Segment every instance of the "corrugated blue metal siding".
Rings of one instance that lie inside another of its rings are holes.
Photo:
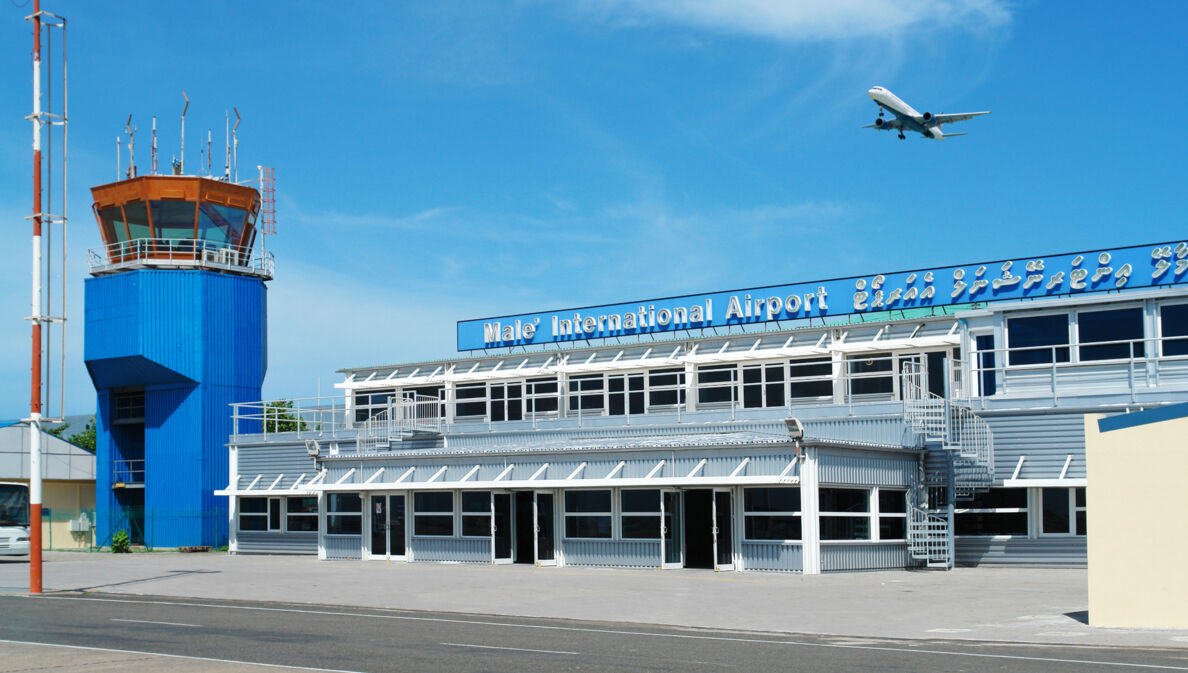
[[[237,534],[238,548],[238,553],[265,553],[316,554],[318,550],[317,532],[289,533],[240,532]]]
[[[742,569],[756,571],[769,571],[802,572],[803,568],[803,549],[800,543],[744,541],[742,545]]]
[[[661,564],[660,541],[620,540],[588,540],[566,539],[561,542],[566,565],[658,568]]]
[[[266,366],[266,289],[261,279],[201,271],[141,270],[87,279],[86,334],[85,356],[91,377],[100,393],[117,386],[144,387],[146,410],[145,443],[145,504],[154,520],[149,544],[166,547],[202,544],[216,546],[227,542],[226,499],[212,493],[228,484],[228,460],[225,446],[231,427],[228,403],[258,400]],[[110,479],[111,459],[99,462],[100,477]],[[100,444],[111,441],[110,425],[102,424]]]
[[[423,536],[412,536],[410,543],[413,561],[472,563],[490,563],[492,558],[491,540],[487,538],[462,538]]]
[[[842,452],[831,450],[821,450],[818,459],[818,481],[822,484],[854,484],[876,486],[909,486],[915,483],[917,471],[917,460],[914,454],[897,455],[890,453],[869,453]]]
[[[357,560],[361,559],[362,551],[362,536],[325,536],[323,542],[327,559],[342,560]]]
[[[905,568],[913,564],[905,543],[847,544],[836,544],[822,543],[821,548],[821,572],[838,571]]]
[[[957,562],[961,564],[1027,564],[1084,567],[1087,563],[1087,545],[1085,536],[1072,537],[1042,537],[1034,540],[1023,537],[998,538],[980,537],[959,537],[956,541]]]
[[[1026,457],[1019,479],[1051,479],[1058,478],[1068,455],[1073,455],[1066,478],[1085,478],[1083,413],[1056,413],[1004,415],[982,413],[992,431],[994,440],[996,480],[1010,479],[1021,455]]]

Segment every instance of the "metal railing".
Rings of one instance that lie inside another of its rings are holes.
[[[371,416],[362,423],[357,436],[357,448],[359,452],[368,452],[383,448],[389,448],[393,442],[422,433],[429,434],[441,434],[443,422],[439,415],[440,400],[424,395],[411,395],[404,397],[389,397],[387,408]]]
[[[135,268],[200,268],[233,272],[258,276],[270,279],[274,276],[274,259],[271,252],[263,251],[256,252],[250,247],[197,239],[138,238],[125,241],[121,241],[88,250],[88,267],[93,275]]]
[[[113,459],[112,483],[143,483],[145,480],[145,463],[144,459]]]
[[[969,375],[956,380],[955,395],[976,401],[975,406],[997,396],[1049,397],[1054,405],[1059,404],[1062,397],[1080,393],[1114,391],[1127,394],[1135,402],[1139,393],[1159,388],[1175,387],[1188,390],[1188,336],[1180,337],[1158,337],[1073,344],[1005,348],[975,349],[961,366]]]
[[[924,561],[928,567],[948,567],[951,562],[949,539],[949,524],[947,516],[930,512],[922,507],[913,504],[909,507],[908,524],[908,548],[912,558]]]
[[[295,433],[298,439],[315,438],[335,439],[345,433],[353,440],[356,426],[349,422],[345,399],[342,395],[330,397],[295,398],[232,403],[233,440],[245,435],[262,435],[266,438],[271,435],[289,433]]]

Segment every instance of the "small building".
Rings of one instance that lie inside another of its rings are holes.
[[[1087,506],[1095,514],[1089,526],[1088,567],[1089,589],[1089,622],[1092,626],[1188,629],[1188,583],[1184,576],[1184,560],[1188,555],[1187,528],[1178,514],[1184,474],[1188,474],[1188,402],[1126,414],[1085,416],[1086,455],[1088,468]]]
[[[344,369],[339,398],[234,404],[228,487],[231,552],[317,553],[320,558],[816,572],[965,564],[1086,565],[1087,523],[1084,415],[1156,407],[1188,399],[1188,242],[1172,242],[730,291],[458,322],[458,358]]]
[[[92,525],[94,521],[96,469],[96,459],[94,453],[42,430],[41,447],[43,521],[42,540],[44,549],[88,549],[92,543]],[[0,423],[0,481],[28,484],[30,479],[29,463],[30,427],[27,422]]]

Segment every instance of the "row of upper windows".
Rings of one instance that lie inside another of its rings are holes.
[[[1158,307],[1158,325],[1156,333],[1148,337],[1144,309],[1139,307],[1084,310],[1007,318],[1006,335],[1009,352],[1008,362],[1011,366],[1068,362],[1073,356],[1079,361],[1091,361],[1188,355],[1188,304],[1169,304]],[[987,350],[983,341],[978,344],[980,350]],[[1158,353],[1153,341],[1158,338]]]

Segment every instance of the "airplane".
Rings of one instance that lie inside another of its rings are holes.
[[[919,133],[925,138],[942,140],[948,137],[967,135],[964,133],[944,133],[941,125],[967,120],[977,116],[989,114],[989,111],[952,114],[934,114],[930,112],[920,113],[890,91],[881,86],[875,86],[868,90],[868,95],[879,107],[879,115],[873,124],[863,126],[862,128],[874,128],[880,130],[897,130],[899,139],[905,139],[904,131],[913,131]],[[890,111],[895,118],[889,120],[884,118],[884,110]]]

